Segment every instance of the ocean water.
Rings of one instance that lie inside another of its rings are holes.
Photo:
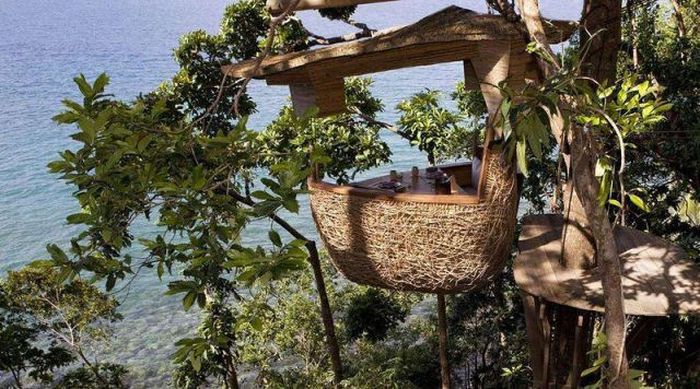
[[[0,0],[0,275],[35,259],[44,257],[46,243],[66,244],[77,231],[75,227],[66,225],[64,217],[78,210],[71,196],[71,188],[47,172],[46,166],[59,152],[72,146],[68,136],[74,129],[56,126],[50,119],[60,110],[60,99],[78,97],[71,78],[82,72],[91,79],[102,72],[107,72],[113,80],[108,92],[125,99],[150,90],[173,75],[176,67],[171,54],[182,34],[197,29],[216,32],[224,7],[230,2],[219,0],[120,0]],[[117,326],[115,340],[101,354],[107,359],[127,364],[134,374],[136,387],[164,386],[171,368],[169,357],[175,340],[191,332],[196,327],[197,313],[183,314],[178,297],[163,297],[165,285],[147,270],[119,295],[125,319]],[[402,99],[425,88],[437,89],[445,92],[445,100],[462,76],[460,63],[454,63],[394,71],[373,75],[375,95],[383,99],[386,109],[381,118],[389,122],[396,119],[395,106]],[[484,1],[404,0],[398,2],[361,6],[354,18],[376,28],[407,24],[453,3],[477,11],[485,12]],[[269,87],[259,82],[253,82],[249,91],[258,104],[259,112],[250,119],[250,126],[263,129],[287,100],[288,93],[285,87]],[[405,168],[424,163],[425,157],[391,134],[385,134],[393,152],[392,164],[380,169]],[[315,12],[301,12],[300,16],[309,29],[323,35],[334,35],[352,32],[351,27],[320,18]],[[546,17],[578,20],[582,1],[562,2],[554,0],[540,0]],[[293,224],[310,236],[316,235],[307,208],[303,206],[299,215],[288,215]],[[265,229],[252,228],[244,238],[250,243],[265,242]],[[138,227],[145,231],[153,226],[145,225]]]

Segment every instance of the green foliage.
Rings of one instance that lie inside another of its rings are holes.
[[[152,268],[160,279],[167,273],[172,276],[166,294],[181,296],[185,311],[195,306],[206,311],[196,336],[179,341],[173,359],[180,366],[173,380],[179,386],[194,387],[213,382],[231,382],[239,362],[238,334],[246,329],[237,319],[241,311],[232,306],[232,301],[241,300],[242,290],[262,289],[304,269],[308,254],[305,239],[290,239],[271,229],[268,235],[270,245],[242,246],[240,238],[252,221],[268,218],[294,234],[293,228],[277,216],[280,211],[295,213],[299,210],[298,195],[303,193],[310,160],[331,161],[324,172],[344,183],[356,174],[389,160],[388,146],[378,138],[379,127],[371,121],[383,106],[369,93],[370,80],[348,79],[346,90],[348,104],[358,115],[346,114],[324,119],[296,118],[289,107],[262,133],[247,129],[245,119],[237,116],[252,113],[256,106],[243,92],[236,113],[233,108],[242,80],[222,79],[221,66],[256,56],[266,45],[269,16],[261,0],[246,0],[227,6],[219,33],[213,35],[201,30],[184,35],[174,53],[179,69],[175,76],[156,90],[131,102],[117,101],[104,93],[109,80],[104,74],[91,84],[83,77],[75,78],[84,101],[64,101],[65,110],[54,118],[60,124],[75,126],[77,146],[64,152],[48,166],[74,188],[82,212],[69,216],[67,222],[84,227],[65,252],[54,244],[47,247],[51,258],[41,264],[56,267],[59,280],[75,282],[82,273],[89,272],[110,291],[123,279],[136,276],[136,269]],[[281,23],[271,44],[272,54],[306,48],[307,32],[293,15]],[[136,237],[132,228],[135,220],[154,220],[159,228],[155,233]],[[260,318],[249,318],[256,328]],[[97,377],[99,368],[90,369]]]
[[[290,16],[281,23],[277,30],[271,49],[273,53],[279,54],[303,50],[307,49],[308,31],[304,28],[300,19],[295,16]],[[261,47],[264,47],[268,39],[264,39],[261,43]]]
[[[372,81],[368,78],[347,78],[345,84],[346,103],[350,112],[323,118],[315,118],[308,115],[302,118],[297,118],[291,106],[285,106],[277,117],[259,136],[260,148],[267,164],[278,163],[287,159],[290,152],[305,153],[313,146],[314,152],[324,157],[321,172],[333,178],[340,183],[348,183],[358,173],[380,165],[389,161],[390,153],[388,146],[379,136],[380,126],[351,112],[360,112],[366,118],[374,119],[383,108],[380,101],[372,96],[369,89]]]
[[[40,324],[30,320],[23,313],[22,309],[14,305],[5,291],[3,283],[0,283],[0,345],[0,371],[4,374],[11,374],[16,386],[22,386],[23,373],[27,373],[30,378],[43,383],[50,383],[53,379],[53,371],[72,362],[74,358],[69,351],[59,345],[54,341],[43,347],[38,342],[43,330]]]
[[[394,328],[407,317],[408,311],[384,292],[372,288],[365,291],[349,300],[345,318],[345,322],[347,334],[350,340],[358,339],[363,337],[373,342],[384,340],[390,330]]]
[[[318,308],[314,302],[317,298],[312,278],[308,272],[302,272],[296,280],[284,279],[272,282],[249,299],[241,302],[237,328],[239,336],[241,363],[255,367],[255,385],[272,388],[305,387],[328,387],[332,385],[332,377],[328,364],[326,346]],[[396,311],[406,312],[421,300],[417,296],[397,294],[389,296],[375,289],[346,283],[329,265],[324,270],[328,285],[329,296],[339,334],[347,334],[349,329],[358,323],[345,319],[354,315],[355,301],[367,301],[367,296],[378,296],[385,306],[392,305],[390,309],[380,309],[373,312],[383,317],[372,320],[385,323],[405,323],[388,330],[384,339],[370,340],[366,338],[354,339],[347,336],[339,336],[340,345],[346,365],[345,378],[341,385],[345,387],[371,388],[382,387],[432,387],[439,383],[439,371],[434,321],[428,322],[424,319],[414,318],[406,322],[395,317]],[[328,264],[327,257],[322,260]]]
[[[528,86],[522,92],[512,90],[506,83],[499,85],[503,99],[495,120],[496,124],[503,130],[509,158],[516,160],[520,171],[527,176],[528,172],[528,163],[527,150],[530,150],[535,158],[540,159],[544,156],[543,151],[550,148],[550,132],[548,112],[555,111],[558,98],[556,91],[546,90],[548,83],[538,88]]]
[[[432,90],[428,90],[416,94],[409,99],[400,102],[396,107],[402,114],[398,122],[398,134],[410,141],[413,146],[426,153],[430,165],[442,160],[469,155],[468,144],[464,141],[470,138],[468,128],[460,125],[460,116],[439,105],[440,99],[440,92]],[[458,94],[458,98],[465,95]],[[459,101],[466,101],[465,97]]]
[[[331,8],[325,8],[318,11],[320,15],[328,19],[333,20],[340,20],[349,21],[352,16],[357,9],[356,5],[351,6]]]
[[[607,361],[606,351],[607,347],[607,337],[604,332],[598,330],[593,339],[591,350],[588,354],[593,360],[589,368],[585,369],[581,374],[581,377],[585,377],[598,375],[598,380],[592,384],[585,387],[585,389],[597,389],[606,387],[604,378],[605,378],[604,372]],[[635,389],[650,388],[644,384],[644,371],[630,369],[628,379],[629,379],[630,387]]]
[[[662,99],[672,104],[672,109],[664,113],[666,119],[642,133],[632,135],[629,142],[634,145],[628,148],[628,164],[625,174],[627,187],[641,189],[637,194],[644,199],[646,212],[633,206],[626,222],[632,227],[650,232],[684,248],[692,261],[700,261],[700,229],[693,222],[693,205],[700,197],[700,168],[698,156],[700,152],[700,124],[697,119],[700,112],[700,32],[699,3],[695,0],[679,1],[686,26],[686,36],[680,37],[676,19],[670,4],[658,2],[639,4],[626,20],[624,26],[627,31],[631,30],[631,16],[635,18],[637,35],[625,43],[636,44],[639,52],[638,68],[634,68],[629,50],[621,51],[622,74],[631,70],[643,74],[646,79],[657,81],[663,88],[658,91]],[[635,354],[630,356],[631,365],[645,371],[645,382],[657,387],[697,387],[700,382],[695,355],[700,343],[700,321],[693,317],[678,317],[672,316],[658,321],[648,335],[648,339]],[[631,34],[622,34],[627,39]]]
[[[281,209],[298,212],[297,196],[309,171],[296,165],[295,160],[306,160],[306,155],[288,155],[284,164],[269,165],[258,151],[258,133],[248,130],[242,120],[227,132],[220,131],[213,135],[195,130],[184,121],[160,120],[167,112],[166,105],[158,103],[149,108],[139,100],[131,105],[103,98],[96,102],[87,94],[84,105],[67,102],[68,110],[56,118],[62,123],[78,123],[78,132],[73,138],[82,140],[82,147],[62,154],[62,159],[51,164],[50,168],[76,187],[76,196],[84,211],[69,218],[69,222],[83,225],[86,230],[72,241],[70,253],[65,253],[52,245],[52,263],[70,277],[86,270],[105,280],[107,289],[113,288],[118,280],[134,273],[132,266],[152,267],[160,277],[176,265],[182,276],[168,284],[168,294],[181,294],[184,308],[188,309],[196,303],[201,307],[237,294],[236,288],[274,280],[300,269],[307,256],[300,241],[282,242],[278,235],[271,234],[272,247],[244,247],[239,244],[240,234],[251,221],[272,216]],[[215,349],[188,359],[194,367],[215,361],[216,356],[233,352],[235,337],[219,344],[220,339],[215,337],[206,343]],[[155,212],[161,231],[155,236],[134,237],[130,229],[137,217],[153,218]],[[122,253],[137,239],[147,255],[139,263],[133,263],[131,256]],[[268,175],[260,179],[261,187],[251,193],[253,168],[266,167]],[[215,310],[214,314],[223,315],[224,310]]]
[[[234,111],[235,97],[239,92],[241,80],[226,78],[222,80],[221,66],[254,57],[266,46],[267,32],[270,16],[264,8],[264,0],[245,0],[229,5],[225,10],[219,33],[210,34],[202,30],[194,31],[184,35],[173,54],[180,68],[171,81],[163,83],[159,88],[141,99],[151,109],[153,105],[163,103],[167,108],[160,119],[162,123],[176,124],[178,120],[190,119],[189,125],[214,137],[219,132],[227,133],[234,128],[240,116],[249,115],[255,111],[255,103],[243,92],[238,103],[238,109]],[[299,19],[290,16],[279,27],[272,46],[273,54],[306,48],[307,35]]]
[[[0,339],[3,346],[0,350],[0,371],[11,373],[17,386],[21,386],[23,372],[28,372],[28,376],[37,381],[48,384],[54,380],[53,372],[57,369],[68,365],[79,359],[86,365],[81,368],[87,371],[93,368],[84,356],[86,346],[106,339],[110,333],[109,323],[120,320],[121,316],[116,312],[117,302],[94,286],[80,279],[76,279],[68,283],[62,282],[60,274],[44,266],[36,265],[17,271],[9,272],[7,278],[0,282]],[[119,365],[112,365],[114,369],[118,368],[121,373],[114,377],[114,382],[120,382],[127,371]]]
[[[290,387],[326,387],[332,384],[333,378],[328,362],[328,355],[319,310],[315,302],[318,298],[314,288],[313,279],[309,272],[302,272],[296,280],[287,279],[271,282],[248,300],[241,302],[237,330],[239,334],[240,354],[240,362],[255,366],[257,386],[285,388]],[[332,308],[336,306],[334,289],[328,290]],[[326,268],[326,276],[331,275]],[[280,364],[285,364],[284,368],[279,368]]]
[[[236,311],[220,295],[211,297],[205,308],[205,314],[194,338],[185,338],[176,342],[177,350],[173,355],[173,361],[177,366],[173,378],[173,384],[180,388],[196,388],[216,382],[230,376],[229,368],[235,370],[237,361],[236,356],[236,347],[237,335],[236,328],[237,322]]]
[[[81,259],[78,270],[89,270],[106,279],[109,290],[115,281],[132,272],[130,257],[119,258],[119,253],[133,242],[130,227],[135,217],[142,215],[150,219],[153,209],[159,213],[158,222],[166,232],[153,239],[142,238],[140,242],[149,251],[146,266],[156,266],[160,276],[175,263],[188,262],[182,273],[201,281],[187,284],[173,283],[171,291],[186,293],[186,299],[195,292],[201,302],[204,285],[210,283],[220,290],[228,289],[232,282],[221,277],[222,273],[227,273],[236,265],[228,260],[247,250],[237,245],[239,233],[251,219],[270,215],[282,208],[295,212],[298,208],[296,197],[306,174],[304,170],[295,170],[292,155],[286,165],[269,167],[271,175],[262,181],[269,189],[263,201],[255,202],[248,197],[231,202],[231,193],[243,197],[240,193],[248,183],[250,169],[265,163],[257,154],[257,133],[247,130],[243,120],[226,134],[221,132],[211,136],[180,126],[173,128],[159,122],[163,107],[159,104],[150,110],[138,101],[131,106],[115,101],[101,101],[100,108],[78,107],[73,104],[58,120],[65,123],[78,122],[80,131],[73,138],[84,140],[89,129],[93,135],[77,152],[65,151],[62,159],[51,164],[51,168],[77,187],[76,195],[83,209],[82,213],[69,217],[69,222],[86,225],[87,230],[72,242],[71,253]],[[255,249],[272,265],[287,266],[289,246],[278,250]],[[67,262],[67,255],[53,255],[55,264],[76,268],[77,262]],[[176,236],[184,232],[189,239],[171,243],[164,235]],[[254,263],[246,263],[240,267],[251,267]]]
[[[694,357],[700,343],[700,319],[691,316],[677,317],[672,316],[658,321],[651,330],[645,343],[631,358],[631,362],[637,368],[645,371],[645,382],[656,387],[690,388],[697,387],[700,382],[700,375],[696,369],[697,361]]]
[[[104,93],[109,78],[103,74],[91,85],[82,76],[76,79],[84,101],[64,101],[66,110],[55,117],[57,123],[77,126],[73,136],[79,146],[64,152],[48,167],[73,186],[82,212],[69,216],[67,222],[84,227],[65,252],[56,245],[49,245],[50,259],[42,264],[56,267],[60,280],[76,280],[81,273],[90,272],[111,291],[120,280],[137,275],[136,268],[153,268],[160,279],[166,273],[173,275],[166,294],[181,296],[184,310],[197,306],[207,312],[197,337],[182,340],[174,357],[182,373],[175,381],[186,387],[210,380],[229,380],[235,372],[238,327],[223,328],[220,322],[234,322],[239,312],[230,307],[231,299],[240,299],[242,289],[259,288],[304,269],[308,254],[305,239],[284,240],[276,230],[269,233],[270,245],[242,246],[240,238],[251,222],[267,217],[287,229],[293,229],[276,215],[281,211],[298,213],[298,195],[304,192],[305,181],[308,176],[311,139],[323,139],[310,159],[322,158],[327,151],[335,161],[327,170],[341,181],[389,159],[388,147],[378,139],[378,127],[348,114],[326,119],[296,118],[288,109],[262,134],[246,128],[246,119],[238,119],[231,110],[238,80],[221,81],[220,66],[256,53],[250,46],[264,44],[261,39],[268,16],[248,19],[261,12],[262,2],[240,2],[228,8],[220,33],[214,36],[198,30],[183,37],[175,53],[180,69],[172,81],[130,103],[115,100]],[[383,107],[369,92],[370,80],[352,79],[348,81],[347,96],[349,105],[370,119]],[[135,236],[132,228],[136,219],[154,220],[160,228],[154,234]],[[250,112],[253,106],[244,94],[240,112]],[[276,37],[286,41],[291,35],[280,34]],[[143,256],[131,256],[140,248]],[[282,28],[293,27],[293,19]],[[274,44],[273,50],[284,50]]]
[[[452,366],[465,368],[464,376],[470,380],[467,385],[471,387],[526,387],[531,380],[530,371],[521,367],[529,365],[529,359],[522,307],[520,301],[519,290],[513,278],[512,272],[508,270],[482,289],[448,299],[448,326],[450,338],[450,355]]]
[[[697,91],[700,87],[700,27],[698,10],[700,5],[696,0],[680,1],[687,31],[686,36],[680,37],[676,24],[676,20],[667,6],[653,4],[637,8],[638,39],[636,39],[641,60],[639,71],[652,77],[665,87],[661,96],[675,107],[665,123],[654,128],[653,135],[636,140],[643,149],[652,149],[667,164],[687,178],[691,178],[696,193],[700,187],[700,163],[696,157],[700,147],[700,123],[696,120],[700,113],[700,95]]]
[[[269,16],[264,9],[265,1],[261,0],[243,0],[231,4],[225,9],[221,24],[221,30],[224,41],[230,46],[232,58],[238,61],[251,58],[257,55],[260,49],[260,42],[266,34],[268,28]]]
[[[453,91],[450,96],[453,100],[457,102],[457,106],[462,115],[475,119],[480,123],[484,123],[487,117],[487,107],[483,96],[479,90],[467,90],[464,81],[461,81],[457,83],[454,93]]]
[[[700,227],[700,202],[694,199],[687,193],[683,198],[678,208],[677,212],[678,216],[681,221],[689,224],[695,227]]]
[[[374,343],[368,340],[360,340],[355,343],[356,354],[347,359],[351,362],[350,368],[354,373],[341,383],[342,387],[367,389],[374,388],[425,388],[438,387],[440,383],[440,373],[437,338],[434,336],[436,329],[434,322],[429,322],[424,319],[414,319],[406,326],[395,329],[385,342]]]
[[[635,41],[638,46],[640,62],[637,70],[662,84],[661,96],[672,104],[672,109],[665,113],[666,120],[645,133],[633,136],[635,147],[629,150],[630,163],[627,175],[630,180],[629,186],[643,188],[644,198],[649,212],[636,212],[630,215],[629,222],[640,228],[649,229],[655,233],[679,244],[687,250],[692,257],[697,259],[700,252],[700,229],[693,222],[693,205],[700,197],[700,167],[697,156],[700,152],[700,124],[697,119],[700,112],[700,28],[698,21],[698,2],[694,0],[679,1],[686,26],[686,36],[680,36],[676,19],[670,7],[660,4],[648,4],[643,7],[636,7],[632,16],[636,18],[639,37]],[[624,56],[623,61],[627,68],[633,67],[630,56]],[[690,324],[678,321],[677,325],[686,327]],[[626,28],[630,29],[630,20],[626,20]],[[654,372],[649,370],[653,378]]]
[[[595,95],[598,99],[587,97],[593,101],[589,112],[580,113],[576,119],[579,123],[599,132],[603,136],[610,134],[610,136],[617,135],[621,154],[616,164],[625,163],[625,142],[634,135],[646,132],[654,125],[664,119],[662,114],[670,109],[671,105],[663,101],[658,97],[659,87],[652,84],[648,81],[638,82],[636,75],[627,75],[615,86],[606,87],[602,86],[598,88]],[[600,205],[610,204],[621,208],[624,201],[613,198],[615,186],[615,167],[612,162],[615,154],[604,154],[598,158],[597,175],[601,184],[598,197]],[[642,199],[633,193],[621,193],[620,196],[626,196],[639,209],[645,211],[649,210]],[[619,166],[618,173],[623,169],[627,166]]]
[[[542,159],[546,150],[550,149],[550,126],[549,113],[567,112],[563,115],[564,129],[568,128],[570,118],[591,133],[598,143],[609,146],[598,151],[596,173],[600,183],[599,202],[602,207],[608,204],[622,208],[627,198],[640,209],[646,210],[646,206],[640,197],[623,189],[622,174],[626,166],[626,146],[629,138],[646,131],[664,119],[663,114],[672,107],[658,96],[660,87],[648,81],[639,81],[636,75],[628,74],[613,86],[599,85],[592,88],[589,80],[578,76],[578,67],[572,69],[561,68],[559,73],[537,87],[529,86],[521,93],[515,92],[505,84],[500,86],[504,96],[497,122],[502,125],[509,155],[517,160],[519,170],[528,176],[528,150],[536,159]],[[560,103],[566,99],[565,106]],[[623,197],[616,199],[615,195]]]
[[[245,46],[251,42],[236,40],[236,35],[227,30],[229,23],[238,23],[224,17],[220,34],[213,35],[201,30],[193,31],[181,37],[178,48],[173,53],[180,68],[171,81],[164,83],[155,91],[147,95],[143,100],[149,107],[158,104],[163,104],[168,108],[163,110],[161,120],[173,124],[184,118],[192,119],[199,129],[213,135],[220,131],[226,133],[233,128],[237,119],[233,110],[235,96],[239,91],[240,80],[226,78],[222,81],[221,66],[229,64],[235,59],[242,59],[251,49]],[[254,112],[255,106],[246,94],[242,94],[237,111],[243,116]],[[245,13],[250,3],[243,1],[228,8],[246,8],[238,11]],[[250,20],[242,24],[246,25],[257,22]]]
[[[202,30],[197,30],[180,37],[179,47],[174,51],[174,56],[179,66],[179,70],[170,82],[165,83],[157,90],[148,95],[144,101],[151,104],[164,103],[169,109],[163,112],[165,118],[175,121],[184,117],[202,121],[201,129],[210,133],[221,131],[225,133],[231,130],[236,119],[232,109],[235,94],[238,92],[237,79],[227,79],[222,82],[221,66],[231,63],[231,58],[235,47],[225,40],[225,34],[212,35]],[[239,112],[245,115],[254,111],[255,106],[245,94],[239,104]],[[213,103],[218,100],[219,104],[214,107]]]
[[[98,324],[101,322],[112,322],[122,319],[116,311],[118,304],[116,300],[110,296],[105,294],[93,285],[80,279],[75,279],[68,283],[63,283],[58,273],[45,266],[37,266],[9,272],[4,284],[4,288],[8,296],[10,306],[20,309],[27,318],[38,323],[57,334],[76,329],[87,336],[103,337],[107,330]]]
[[[128,371],[124,366],[110,363],[100,363],[94,367],[99,370],[100,375],[103,379],[98,378],[93,370],[85,367],[81,367],[68,371],[60,380],[54,388],[61,389],[91,389],[114,388],[122,388],[126,387],[124,384]]]
[[[267,44],[267,38],[268,28],[271,17],[265,9],[265,1],[259,0],[243,0],[227,6],[221,24],[221,38],[226,44],[229,51],[229,60],[233,59],[239,61],[252,58],[259,54]],[[301,22],[296,16],[291,15],[283,21],[277,28],[274,41],[271,47],[273,53],[282,53],[306,49],[308,35]]]

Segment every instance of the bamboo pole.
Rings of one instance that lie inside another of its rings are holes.
[[[306,10],[311,10],[329,8],[352,6],[356,5],[392,1],[397,1],[395,0],[300,0],[298,4],[294,7],[293,11]],[[266,5],[266,9],[274,16],[278,15],[286,9],[293,0],[267,0]]]

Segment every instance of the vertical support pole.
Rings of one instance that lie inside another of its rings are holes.
[[[536,297],[526,292],[521,290],[521,296],[523,304],[524,313],[526,324],[526,330],[528,337],[528,343],[530,355],[530,363],[533,373],[533,379],[532,388],[541,388],[545,387],[546,377],[546,372],[544,366],[544,346],[545,342],[544,335],[539,316],[539,303]]]
[[[567,388],[577,388],[580,386],[581,374],[587,366],[587,355],[590,350],[591,341],[594,322],[594,313],[567,307],[566,315],[575,318],[575,330],[572,332],[570,328],[562,327],[557,330],[562,333],[568,333],[568,340],[570,347],[562,357],[563,361],[568,369],[567,374],[563,379],[563,386]]]
[[[590,347],[590,340],[593,323],[593,313],[547,302],[526,292],[521,290],[531,362],[530,362],[533,373],[533,388],[579,388],[581,372],[586,368],[586,355]]]
[[[444,294],[437,294],[438,327],[439,333],[439,347],[441,374],[441,389],[450,389],[450,370],[448,356],[448,341],[446,317],[446,306]]]
[[[551,377],[555,376],[555,372],[553,372],[551,360],[551,340],[552,328],[551,313],[546,303],[543,299],[540,299],[538,306],[539,310],[539,322],[542,328],[543,342],[543,387],[549,387],[551,379]]]
[[[334,381],[337,386],[342,380],[342,374],[343,370],[340,355],[340,349],[338,344],[332,312],[329,302],[317,247],[314,241],[307,241],[305,245],[309,253],[309,261],[312,267],[316,288],[319,295],[320,311],[324,328],[326,345],[329,353],[329,357],[334,374]]]

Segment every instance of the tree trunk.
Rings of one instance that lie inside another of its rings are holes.
[[[236,365],[235,364],[235,360],[231,354],[231,353],[225,351],[223,354],[224,359],[225,377],[224,382],[226,388],[231,389],[238,389],[239,387]]]
[[[672,5],[674,9],[674,14],[677,21],[678,33],[679,37],[683,38],[687,34],[684,20],[683,16],[681,12],[681,7],[678,1],[679,0],[670,0]]]
[[[590,46],[583,60],[584,66],[583,73],[602,83],[606,82],[611,83],[615,80],[617,72],[617,60],[621,36],[621,17],[622,11],[621,0],[586,0],[584,4],[581,33],[581,47],[588,42]],[[590,42],[586,31],[592,34],[598,34]]]
[[[610,388],[629,388],[628,369],[625,348],[626,319],[624,313],[624,301],[621,283],[621,268],[612,226],[605,209],[597,204],[597,195],[599,188],[599,184],[594,175],[594,162],[590,156],[595,155],[590,134],[585,133],[582,128],[575,126],[572,128],[573,138],[572,147],[573,167],[573,178],[575,189],[580,197],[587,216],[591,223],[593,235],[596,243],[598,266],[601,276],[605,302],[605,331],[607,336],[608,376],[608,384]]]
[[[236,347],[235,339],[228,339],[225,345],[216,346],[216,353],[221,359],[221,364],[223,369],[223,373],[221,377],[223,386],[228,389],[238,389],[239,386],[237,374],[235,353]],[[204,288],[207,303],[204,309],[210,317],[213,328],[219,329],[229,324],[222,311],[223,307],[223,301],[221,295],[215,291],[213,287],[209,286]]]
[[[620,264],[612,226],[604,208],[598,206],[597,197],[599,185],[594,174],[596,152],[591,135],[578,126],[571,128],[571,142],[567,146],[564,136],[556,136],[562,151],[571,149],[570,170],[574,188],[569,190],[569,196],[578,196],[581,208],[573,201],[576,207],[572,221],[576,223],[574,233],[582,233],[586,231],[579,226],[589,226],[595,243],[597,264],[602,277],[602,282],[605,296],[605,328],[608,338],[608,385],[612,388],[629,388],[627,363],[625,351],[625,328],[624,301],[622,293]],[[587,0],[584,6],[584,27],[594,33],[602,28],[606,29],[590,42],[590,47],[584,60],[587,65],[584,72],[601,82],[614,80],[620,35],[621,2],[617,0]],[[517,3],[531,39],[537,42],[548,52],[553,53],[545,35],[537,0],[518,0]],[[545,77],[557,72],[556,66],[539,60],[541,69]],[[567,236],[566,246],[572,244],[571,236]],[[572,263],[580,264],[580,260],[573,259]],[[582,242],[581,238],[575,238],[573,242]],[[584,36],[582,46],[587,41]]]
[[[631,34],[630,41],[632,52],[632,58],[633,68],[636,69],[639,67],[639,55],[637,33],[638,29],[637,22],[637,18],[634,9],[637,5],[637,2],[632,0],[628,0],[626,5],[627,11],[627,16],[629,20],[631,30]]]
[[[572,133],[574,140],[572,144],[572,173],[575,187],[590,222],[596,243],[598,268],[601,274],[605,298],[605,331],[608,338],[607,349],[609,367],[608,384],[610,388],[629,388],[628,365],[625,349],[626,321],[624,313],[624,300],[621,282],[621,268],[612,226],[604,209],[596,204],[599,184],[595,177],[595,161],[592,157],[596,155],[591,134],[578,127],[574,127]],[[586,0],[584,4],[584,19],[583,26],[593,33],[602,32],[590,41],[582,38],[582,45],[589,43],[590,47],[582,61],[588,65],[583,70],[585,75],[592,77],[601,83],[611,83],[616,79],[617,60],[621,35],[621,20],[622,6],[620,0]]]
[[[596,266],[595,253],[595,242],[590,231],[590,225],[581,201],[571,182],[566,182],[563,186],[563,192],[562,196],[564,225],[562,232],[562,244],[561,263],[563,267],[579,269],[590,269]],[[571,159],[569,147],[570,139],[570,134],[566,133],[564,127],[565,121],[559,112],[549,112],[550,125],[558,142],[566,169],[568,178],[571,174]],[[540,67],[547,78],[556,71],[551,64],[540,60]],[[542,39],[547,39],[543,35]]]
[[[16,370],[12,368],[9,368],[15,382],[16,387],[19,389],[23,389],[23,384],[22,384],[20,376],[21,372]]]
[[[342,380],[342,366],[332,313],[329,302],[322,270],[318,252],[314,241],[307,241],[306,246],[309,253],[309,260],[312,267],[319,299],[322,319],[324,327],[327,345],[336,384]]]
[[[575,269],[590,269],[596,266],[595,249],[595,240],[591,232],[591,226],[580,198],[575,190],[572,182],[566,182],[563,187],[563,204],[564,202],[563,214],[564,224],[562,232],[562,255],[561,262],[564,267]],[[566,167],[570,170],[570,165]]]

